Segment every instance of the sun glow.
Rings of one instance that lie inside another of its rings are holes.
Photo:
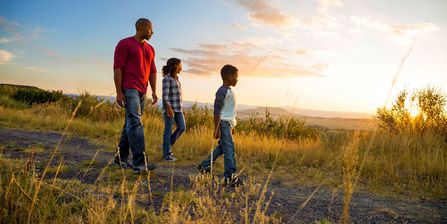
[[[409,110],[409,114],[410,112],[411,117],[415,117],[419,115],[420,111],[419,108],[413,106],[413,108],[412,106]]]

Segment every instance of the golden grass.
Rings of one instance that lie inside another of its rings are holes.
[[[447,145],[444,139],[435,133],[427,133],[423,136],[406,133],[395,135],[379,132],[328,131],[320,133],[319,138],[293,140],[249,133],[236,133],[235,138],[238,167],[250,176],[264,179],[264,186],[249,181],[246,191],[225,192],[217,181],[205,176],[192,176],[193,189],[173,191],[167,196],[167,206],[160,211],[146,210],[136,204],[137,196],[153,201],[152,187],[147,183],[148,195],[140,195],[143,182],[150,183],[150,175],[131,180],[122,169],[114,184],[107,181],[104,175],[113,175],[107,166],[102,169],[94,185],[83,185],[77,182],[63,181],[56,178],[64,168],[61,160],[57,167],[50,167],[51,160],[58,150],[60,145],[55,148],[45,169],[42,174],[35,175],[31,159],[22,167],[4,158],[0,158],[1,166],[0,188],[1,203],[6,205],[2,211],[2,219],[44,223],[50,220],[57,222],[122,223],[175,221],[188,223],[231,222],[241,221],[247,223],[278,222],[282,220],[266,215],[271,199],[265,197],[268,186],[271,179],[280,179],[291,184],[303,184],[318,187],[300,207],[301,210],[321,186],[337,187],[342,185],[345,192],[343,222],[348,221],[351,196],[355,190],[362,189],[384,194],[417,198],[421,197],[439,199],[446,196],[447,176],[446,162],[447,156]],[[0,123],[2,127],[63,131],[62,140],[70,133],[91,138],[106,145],[111,151],[115,151],[122,124],[118,121],[104,121],[96,122],[86,119],[70,117],[64,113],[57,116],[58,110],[49,105],[42,105],[22,110],[1,108]],[[206,156],[215,145],[210,128],[204,126],[187,131],[174,147],[175,155],[187,164],[194,165]],[[146,114],[143,119],[147,148],[146,152],[151,161],[160,161],[163,124],[162,118],[154,114]],[[53,171],[55,177],[50,181],[44,180],[45,174]],[[222,170],[222,162],[216,162],[216,170]],[[118,193],[123,200],[117,201],[112,197]],[[85,175],[92,164],[93,159],[86,166]],[[254,195],[257,203],[249,203]],[[237,208],[239,212],[231,212],[229,208]],[[69,202],[59,200],[66,197]],[[94,191],[93,195],[83,193]],[[49,107],[48,113],[43,112]]]

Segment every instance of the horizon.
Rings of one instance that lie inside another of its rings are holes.
[[[251,110],[262,109],[266,108],[271,109],[281,109],[289,113],[294,115],[306,117],[323,118],[331,118],[354,119],[373,119],[375,113],[367,113],[344,111],[339,111],[317,110],[306,108],[296,107],[285,105],[281,105],[273,107],[264,105],[254,105],[248,104],[238,103],[238,112],[245,112]],[[185,109],[197,103],[200,106],[206,105],[207,106],[212,106],[214,102],[210,102],[190,101],[183,101]],[[116,96],[112,95],[98,95],[92,94],[93,96],[103,98],[108,98],[107,101],[114,100]],[[67,93],[63,92],[64,95],[73,96],[78,96],[82,93]],[[23,85],[7,83],[0,83],[0,85],[10,85],[23,86]],[[156,105],[160,108],[161,106],[161,101],[159,100]],[[28,87],[34,87],[39,88],[38,86],[25,86]],[[47,91],[51,91],[50,89],[46,89]],[[56,88],[52,90],[57,90]]]
[[[0,10],[0,82],[35,86],[45,89],[59,89],[66,93],[78,93],[85,90],[94,95],[115,94],[112,69],[114,48],[119,40],[134,34],[134,21],[142,16],[152,20],[155,33],[149,42],[155,49],[157,70],[160,71],[167,58],[176,57],[182,59],[184,70],[180,75],[183,88],[183,100],[211,103],[221,82],[218,72],[221,66],[228,63],[233,64],[240,69],[239,82],[235,89],[239,104],[273,107],[284,107],[289,106],[311,110],[374,114],[378,107],[384,106],[391,88],[390,101],[403,89],[412,90],[432,86],[439,88],[443,93],[447,93],[447,31],[447,1],[375,1],[327,0],[299,2],[288,0],[278,0],[274,2],[263,0],[228,0],[180,2],[171,0],[146,2],[139,0],[123,4],[115,1],[80,2],[67,2],[63,4],[55,4],[51,1],[4,1]],[[161,74],[158,73],[157,94],[161,98]]]

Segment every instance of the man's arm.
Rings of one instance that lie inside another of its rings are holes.
[[[119,105],[123,107],[125,104],[125,98],[123,93],[122,90],[121,86],[122,82],[122,73],[121,69],[117,68],[115,69],[114,70],[114,79],[116,91],[117,97],[116,95],[116,100]]]
[[[115,48],[114,57],[114,66],[113,64],[114,72],[114,79],[116,91],[116,99],[117,103],[121,106],[125,106],[125,99],[124,95],[122,91],[122,79],[123,75],[122,70],[124,68],[126,60],[128,53],[127,45],[125,41],[121,40],[117,45]]]
[[[158,97],[156,93],[156,85],[157,75],[156,73],[152,73],[151,75],[150,73],[149,82],[151,87],[153,100],[152,105],[153,105],[158,101]]]

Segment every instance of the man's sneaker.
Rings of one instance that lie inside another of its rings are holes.
[[[164,158],[165,161],[169,162],[173,162],[177,160],[172,154],[169,155]]]
[[[117,157],[115,157],[114,162],[117,165],[121,168],[125,168],[123,169],[129,168],[133,168],[133,167],[132,163],[128,160],[126,160],[122,161],[124,160],[119,161],[121,160]]]
[[[201,173],[207,174],[211,172],[211,171],[210,167],[205,168],[201,165],[203,164],[199,164],[197,168]]]
[[[224,185],[228,186],[233,187],[243,186],[244,184],[244,183],[243,179],[238,177],[234,174],[233,173],[231,177],[225,177],[224,180]]]
[[[146,169],[145,165],[134,167],[133,168],[134,173],[138,174],[139,173],[143,173],[154,170],[155,168],[156,170],[156,168],[155,164],[147,164],[147,168]]]

